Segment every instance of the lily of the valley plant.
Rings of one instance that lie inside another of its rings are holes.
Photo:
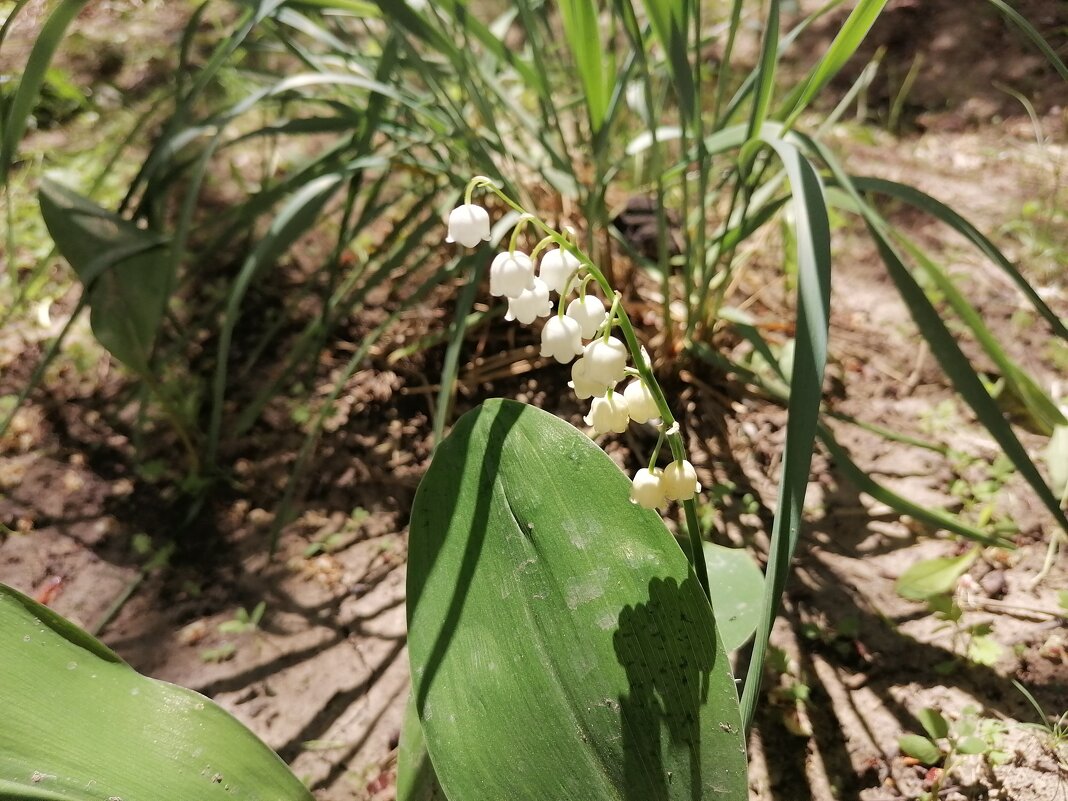
[[[476,189],[490,190],[521,215],[504,250],[494,257],[490,267],[490,295],[508,299],[507,319],[530,325],[540,318],[547,318],[541,330],[541,355],[572,366],[570,386],[581,400],[591,399],[590,410],[584,419],[594,435],[625,432],[630,422],[655,425],[660,435],[647,467],[638,470],[632,480],[631,501],[649,509],[665,509],[670,501],[683,502],[691,544],[691,561],[706,586],[693,501],[701,487],[692,464],[686,458],[682,439],[663,392],[652,372],[647,352],[640,346],[617,293],[594,262],[577,247],[568,233],[556,231],[502,192],[490,179],[479,175],[468,183],[463,204],[449,213],[447,242],[472,247],[490,239],[490,219],[488,211],[472,201]],[[520,233],[529,225],[544,235],[528,254],[517,248]],[[673,460],[663,468],[658,466],[660,451],[666,441]],[[596,293],[598,289],[610,302],[609,308]]]

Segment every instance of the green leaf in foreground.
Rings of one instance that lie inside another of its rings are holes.
[[[570,425],[543,411],[514,402],[495,400],[463,416],[439,448],[415,498],[410,529],[408,581],[409,649],[415,698],[429,753],[445,796],[464,801],[590,801],[594,799],[746,799],[745,753],[737,696],[726,654],[718,641],[713,614],[684,555],[657,514],[628,502],[630,482],[602,450]]]
[[[922,736],[913,734],[906,734],[899,737],[899,747],[903,753],[914,758],[927,765],[935,765],[941,760],[942,754],[940,750],[933,742]]]
[[[759,623],[764,591],[764,575],[752,555],[744,549],[727,547],[705,542],[703,546],[707,572],[710,579],[710,595],[718,630],[726,651],[731,652],[740,647],[751,638]]]
[[[100,642],[47,608],[0,583],[0,709],[4,710],[0,733],[0,800],[98,801],[115,797],[128,801],[311,801],[312,796],[278,757],[241,724],[208,699],[192,691],[141,676]]]
[[[169,260],[163,250],[164,244],[160,238],[105,210],[55,182],[43,180],[39,193],[42,217],[60,252],[72,266],[86,289],[94,335],[114,357],[139,373],[147,373],[150,354],[163,314],[172,283]]]
[[[902,597],[912,600],[925,601],[931,597],[946,594],[953,591],[959,578],[967,571],[980,552],[977,546],[958,557],[943,557],[920,561],[911,567],[899,578],[895,588]]]
[[[945,719],[938,711],[932,708],[927,707],[922,709],[916,715],[917,719],[931,738],[935,739],[948,737],[949,729],[948,723]]]

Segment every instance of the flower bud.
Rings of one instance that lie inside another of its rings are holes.
[[[596,335],[598,330],[607,317],[603,302],[594,295],[588,294],[583,298],[576,298],[570,302],[566,311],[566,315],[577,321],[581,327],[583,339],[590,339]]]
[[[551,291],[563,294],[570,277],[580,269],[581,263],[578,258],[568,251],[561,249],[554,249],[547,252],[542,256],[539,267],[539,277],[544,281]]]
[[[635,379],[628,384],[624,390],[624,397],[626,401],[630,418],[637,423],[644,423],[659,416],[659,411],[652,394],[641,379]]]
[[[578,358],[572,366],[572,380],[568,385],[575,390],[578,399],[583,400],[593,397],[602,397],[607,393],[608,385],[591,379],[587,373],[588,365],[584,358]]]
[[[610,336],[607,340],[596,339],[585,346],[583,357],[586,364],[586,373],[589,379],[605,385],[614,385],[624,377],[628,352],[626,346],[619,340]]]
[[[532,288],[523,290],[518,297],[510,297],[508,303],[508,310],[505,316],[505,320],[516,320],[524,324],[530,324],[538,317],[547,317],[552,311],[552,304],[549,297],[549,292],[543,281],[534,277]]]
[[[701,488],[696,475],[695,469],[688,460],[673,462],[664,469],[661,481],[667,499],[682,501],[692,499]]]
[[[448,223],[448,232],[445,241],[449,243],[456,242],[466,247],[474,247],[481,241],[490,239],[490,220],[488,212],[482,207],[472,204],[465,204],[456,208],[450,213]]]
[[[580,330],[578,324],[570,318],[553,315],[546,323],[542,331],[542,341],[541,356],[545,357],[550,356],[554,358],[561,364],[566,364],[576,357],[582,355],[584,350],[581,340]]]
[[[618,394],[613,393],[604,397],[596,397],[592,402],[590,413],[583,418],[587,424],[593,427],[595,435],[611,432],[620,433],[626,431],[629,421],[626,404]]]
[[[667,500],[662,483],[662,472],[658,470],[651,470],[644,468],[638,470],[634,477],[630,495],[630,501],[648,509],[662,508],[667,505]]]

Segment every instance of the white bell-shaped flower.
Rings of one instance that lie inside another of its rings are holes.
[[[568,383],[581,401],[593,397],[602,397],[607,393],[608,385],[591,379],[587,372],[588,365],[583,358],[579,358],[573,363],[571,372],[572,380]]]
[[[667,505],[667,500],[662,483],[662,472],[658,470],[651,470],[643,468],[638,470],[634,477],[630,494],[630,501],[648,509],[654,509],[661,508]]]
[[[534,277],[532,287],[521,292],[518,297],[510,297],[508,303],[508,310],[505,316],[506,320],[516,320],[523,324],[533,323],[536,318],[549,316],[552,312],[552,305],[549,295],[549,290],[540,279]]]
[[[525,291],[534,287],[534,264],[528,255],[519,251],[511,252],[506,251],[497,255],[492,262],[490,268],[490,294],[496,297],[505,296],[509,298],[517,298]]]
[[[627,429],[629,418],[625,401],[618,394],[614,393],[603,397],[597,397],[593,399],[590,412],[584,419],[587,424],[593,427],[595,435],[611,432],[622,433]]]
[[[583,358],[586,363],[586,372],[590,380],[607,385],[614,385],[624,377],[628,353],[626,346],[615,337],[610,337],[606,340],[597,339],[586,345],[584,349]]]
[[[598,330],[607,317],[603,302],[594,295],[588,294],[584,297],[572,300],[566,309],[566,315],[577,321],[581,328],[583,339],[590,339],[596,336]]]
[[[467,247],[474,247],[481,241],[488,241],[490,237],[490,220],[488,212],[483,208],[474,204],[464,204],[454,209],[449,216],[446,242],[451,243],[455,242]]]
[[[693,498],[701,489],[694,467],[688,460],[673,462],[664,469],[661,481],[666,497],[671,500],[685,501]]]
[[[551,356],[562,364],[568,363],[577,356],[581,356],[584,350],[581,340],[581,333],[578,323],[570,318],[555,315],[545,322],[542,332],[542,340],[541,357]]]
[[[563,294],[568,283],[568,279],[580,269],[581,263],[578,258],[568,251],[561,249],[554,249],[547,252],[542,256],[539,267],[539,277],[544,281],[551,291]]]
[[[659,416],[659,411],[652,394],[641,379],[635,379],[627,385],[623,392],[631,419],[637,423],[644,423]]]

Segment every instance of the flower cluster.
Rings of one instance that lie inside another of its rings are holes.
[[[630,422],[662,424],[658,401],[637,370],[628,367],[628,345],[610,334],[618,315],[618,292],[609,311],[602,300],[586,290],[593,277],[571,249],[559,246],[561,237],[547,236],[528,254],[516,249],[517,235],[530,215],[524,215],[513,233],[510,246],[494,258],[490,266],[490,295],[508,299],[507,319],[529,325],[539,318],[547,318],[542,330],[541,355],[572,366],[570,384],[580,400],[591,399],[591,409],[584,419],[596,434],[625,432]],[[692,499],[701,488],[692,465],[687,460],[676,460],[662,470],[652,467],[639,470],[633,480],[631,500],[647,509],[664,508],[670,500],[683,501]],[[447,241],[473,247],[490,237],[489,213],[469,201],[449,214]],[[616,386],[630,374],[633,378],[621,392]],[[553,294],[559,295],[559,304],[554,314]],[[573,290],[577,295],[564,305]]]

